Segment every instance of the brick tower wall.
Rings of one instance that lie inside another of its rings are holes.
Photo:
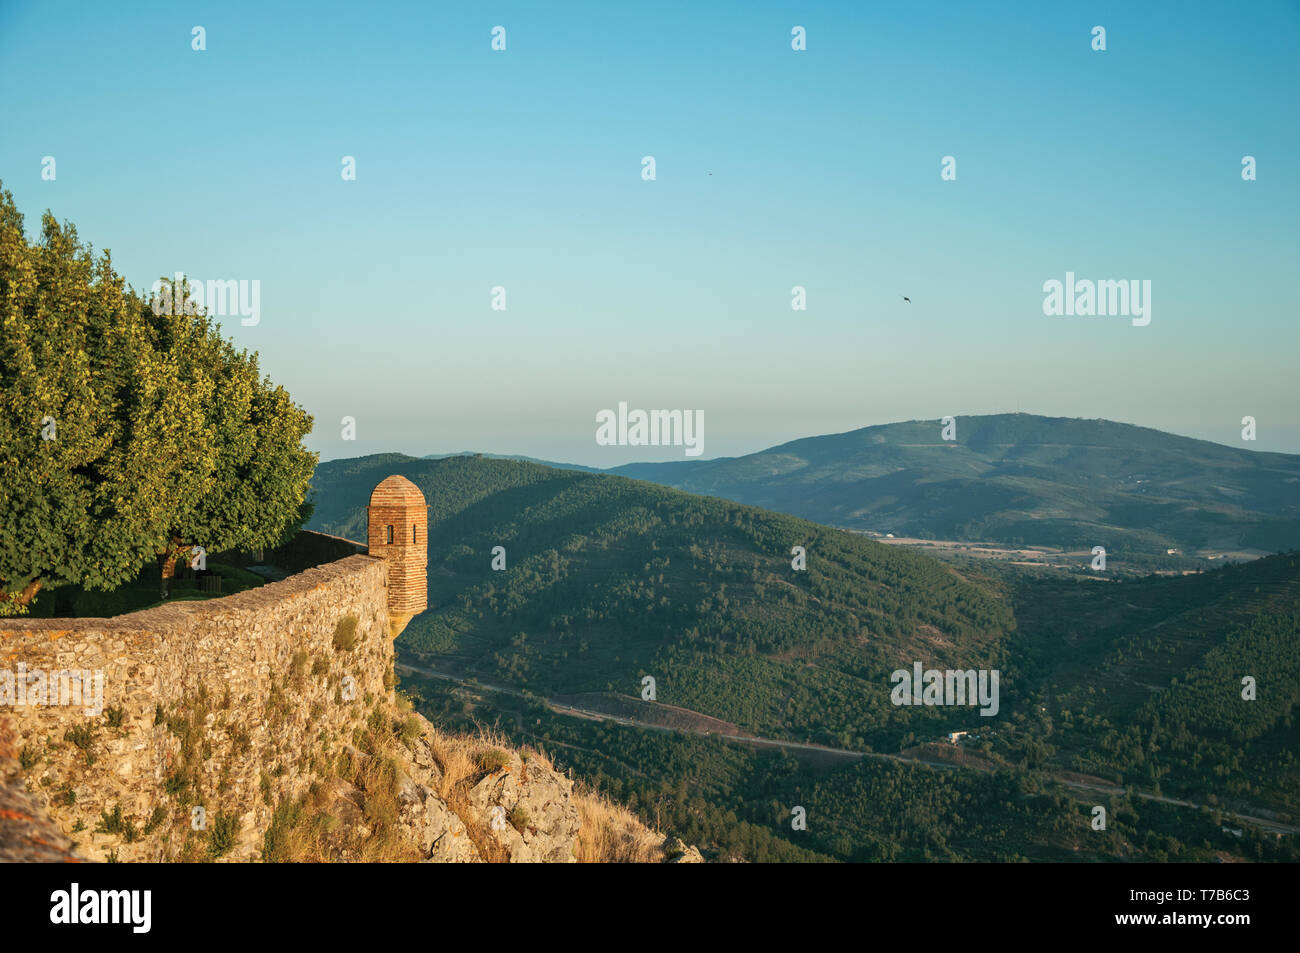
[[[394,615],[415,614],[427,609],[427,507],[403,500],[385,501],[378,498],[368,509],[368,539],[370,555],[383,557],[388,563],[389,612]],[[387,528],[393,526],[393,543],[387,543]]]

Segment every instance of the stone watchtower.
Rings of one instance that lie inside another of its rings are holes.
[[[388,563],[388,612],[391,638],[396,638],[414,615],[427,609],[427,505],[421,491],[408,479],[399,475],[392,475],[383,480],[372,492],[368,509],[368,550],[370,555],[385,559]]]

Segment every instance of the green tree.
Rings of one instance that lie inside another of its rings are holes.
[[[305,500],[317,457],[301,447],[301,439],[311,430],[312,418],[293,403],[287,391],[259,375],[257,355],[235,350],[202,315],[169,314],[167,308],[153,307],[159,326],[188,358],[187,386],[204,395],[201,419],[194,423],[204,436],[191,459],[192,469],[200,476],[204,491],[186,495],[174,512],[166,550],[160,554],[166,576],[172,558],[198,544],[210,552],[236,548],[253,548],[285,542],[310,516],[310,505]],[[186,298],[189,286],[183,283],[178,299]]]
[[[283,389],[259,377],[256,356],[236,351],[201,314],[160,314],[115,273],[108,250],[96,257],[69,222],[61,226],[47,211],[39,242],[29,243],[11,193],[0,190],[0,457],[0,615],[21,614],[42,586],[75,583],[91,589],[110,589],[134,577],[150,560],[190,541],[213,551],[232,546],[273,545],[302,523],[307,484],[317,458],[300,445],[312,422]]]

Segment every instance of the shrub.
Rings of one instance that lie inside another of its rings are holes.
[[[510,758],[506,752],[499,749],[485,749],[477,754],[475,761],[476,766],[482,771],[489,774],[499,770],[509,764]]]
[[[372,824],[376,834],[387,832],[398,820],[398,783],[399,767],[391,757],[377,756],[368,760],[363,767],[360,780],[365,800],[364,815]]]
[[[301,835],[298,829],[306,802],[307,795],[296,801],[283,801],[275,808],[271,822],[265,834],[262,858],[263,862],[274,863],[286,862],[299,859],[299,853],[303,848]]]
[[[95,737],[95,725],[89,722],[69,729],[65,732],[64,740],[69,742],[83,752],[87,766],[94,765],[95,757],[93,750]]]
[[[418,718],[413,715],[407,717],[398,723],[396,733],[398,738],[405,747],[410,748],[420,733],[420,723]]]
[[[358,620],[355,614],[349,612],[337,624],[333,637],[333,645],[336,651],[351,651],[359,641],[359,635],[357,631]]]
[[[83,751],[88,751],[92,748],[94,741],[94,726],[90,722],[70,728],[65,732],[64,739]]]
[[[178,770],[164,781],[164,789],[166,794],[177,798],[184,807],[188,802],[187,793],[190,786],[190,780],[186,772]]]
[[[151,833],[155,830],[162,824],[166,817],[166,812],[162,806],[158,805],[153,810],[149,819],[144,826],[143,831],[146,835]]]
[[[232,812],[228,814],[222,813],[217,814],[212,823],[209,834],[208,850],[211,857],[216,858],[221,856],[228,852],[236,843],[240,827],[240,820],[238,815]]]
[[[227,727],[227,732],[232,744],[232,747],[235,753],[240,755],[247,754],[251,749],[251,738],[250,733],[241,725],[233,724]]]
[[[523,807],[516,805],[507,813],[507,820],[518,832],[522,834],[530,824],[530,818],[528,812]]]
[[[104,710],[108,726],[112,728],[118,728],[122,727],[124,721],[125,711],[123,707],[111,707]]]
[[[304,649],[300,648],[295,651],[291,661],[290,670],[292,678],[295,684],[301,684],[309,669],[308,665],[309,657],[308,652]]]
[[[364,815],[371,822],[377,833],[385,832],[397,822],[397,805],[395,800],[389,792],[381,790],[373,793],[366,792]]]
[[[376,753],[385,749],[392,736],[393,726],[383,712],[376,709],[368,717],[363,728],[359,725],[353,728],[353,744],[362,751],[366,753]]]
[[[124,829],[123,815],[120,803],[113,808],[112,813],[106,810],[102,812],[100,821],[96,828],[94,833],[113,834],[121,834]]]

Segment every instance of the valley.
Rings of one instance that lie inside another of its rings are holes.
[[[1293,553],[1182,574],[1053,566],[1048,551],[1036,567],[951,549],[944,557],[772,512],[613,476],[503,459],[456,457],[426,460],[387,455],[323,464],[317,471],[316,528],[346,537],[361,517],[354,492],[380,470],[402,473],[419,485],[430,503],[429,607],[397,641],[403,687],[428,716],[469,727],[482,723],[544,750],[573,775],[720,857],[828,859],[1279,859],[1295,856],[1300,741],[1292,716],[1300,687],[1300,573]],[[919,662],[928,667],[1001,671],[1001,710],[989,719],[968,706],[902,707],[890,703],[890,672]],[[781,803],[836,826],[835,837],[802,837],[781,820]],[[1089,829],[1090,811],[1105,805],[1114,838]],[[1260,681],[1258,701],[1235,701],[1243,673]],[[646,675],[656,679],[657,700],[638,698]],[[939,839],[897,828],[905,815]],[[806,571],[792,567],[791,546],[807,550]],[[505,550],[504,570],[492,569],[497,548]]]

